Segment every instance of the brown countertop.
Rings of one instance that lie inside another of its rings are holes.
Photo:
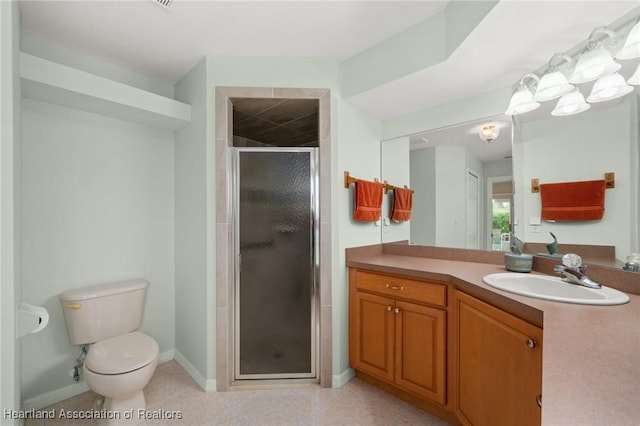
[[[591,306],[547,301],[513,294],[490,287],[482,282],[482,276],[505,271],[503,264],[479,263],[467,261],[428,258],[385,253],[376,246],[347,250],[347,266],[451,283],[479,298],[543,327],[543,366],[542,389],[543,400],[542,425],[621,426],[640,425],[640,296],[631,294],[629,303],[615,306]]]

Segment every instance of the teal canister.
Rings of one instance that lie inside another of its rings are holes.
[[[532,271],[533,256],[528,254],[521,254],[505,253],[505,268],[510,271],[527,273]]]

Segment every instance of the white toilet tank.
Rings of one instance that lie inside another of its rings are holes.
[[[61,302],[69,338],[71,344],[76,345],[89,344],[112,337],[125,334],[135,330],[141,326],[147,289],[149,285],[148,281],[141,279],[131,280],[97,285],[66,291],[59,296]]]

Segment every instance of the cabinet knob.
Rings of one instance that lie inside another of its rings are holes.
[[[536,401],[537,405],[541,408],[542,408],[542,397],[540,393],[538,396],[537,394]]]
[[[537,344],[536,340],[529,338],[527,338],[526,341],[526,345],[530,348],[534,348],[538,345]]]
[[[400,313],[400,308],[397,308],[397,306],[394,310],[395,313],[398,314]]]
[[[396,286],[388,284],[386,284],[386,288],[393,290],[400,290],[400,291],[404,290],[404,287],[402,286]]]
[[[386,310],[390,312],[391,310],[392,312],[392,307],[390,306],[388,306],[387,305]]]

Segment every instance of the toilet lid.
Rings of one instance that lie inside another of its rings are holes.
[[[133,332],[123,335],[117,336],[97,342],[90,346],[85,362],[86,367],[93,372],[100,374],[121,374],[136,370],[145,366],[157,358],[159,350],[157,342],[151,337],[139,332]]]

